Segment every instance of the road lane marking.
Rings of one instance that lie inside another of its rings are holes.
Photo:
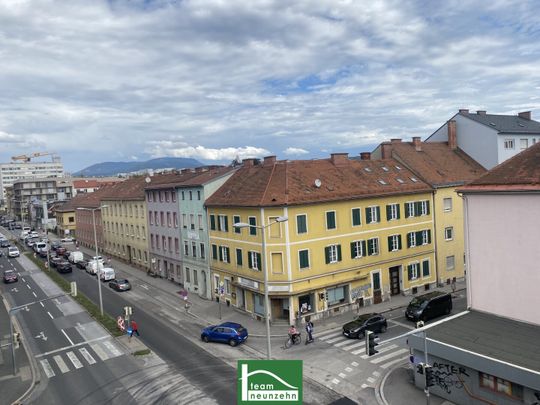
[[[27,289],[31,289],[31,286],[28,284],[25,285],[29,288]]]
[[[138,286],[140,286],[140,287],[145,289],[148,290],[149,290],[148,286],[147,286],[143,284],[142,284]]]
[[[47,313],[50,317],[51,319],[55,319],[54,318],[50,312],[48,310]]]
[[[114,356],[112,357],[117,357],[122,355],[123,353],[117,349],[117,347],[109,341],[102,342],[109,350]]]
[[[390,344],[392,345],[384,346],[379,349],[377,354],[380,354],[394,349],[398,347],[398,346],[394,344]],[[363,359],[366,359],[374,356],[369,356],[366,354],[365,354],[360,357]],[[363,352],[365,353],[365,348],[364,350],[360,350],[359,352]],[[354,352],[353,352],[353,354],[359,354]]]
[[[355,340],[347,339],[339,343],[335,344],[334,343],[334,347],[339,347],[351,344],[352,343],[356,342]],[[362,342],[362,344],[365,344],[365,342]]]
[[[40,363],[42,366],[47,377],[50,378],[55,376],[55,374],[52,368],[47,359],[44,359],[40,361]]]
[[[77,357],[72,351],[66,353],[68,357],[76,369],[82,368],[83,366],[83,365]]]
[[[72,346],[68,346],[50,351],[48,352],[42,353],[35,356],[37,358],[43,357],[51,354],[63,351],[86,344],[93,342],[99,341],[105,339],[111,339],[110,335],[108,335],[97,338],[91,340],[78,343]]]
[[[358,367],[359,363],[355,362],[353,362],[350,364],[354,367]]]
[[[95,344],[91,344],[90,346],[94,351],[101,359],[103,361],[107,360],[109,357],[108,355],[99,345]]]
[[[390,353],[384,356],[382,356],[370,361],[370,363],[375,364],[377,364],[389,359],[405,353],[409,353],[409,350],[404,348]]]
[[[342,348],[343,350],[348,351],[354,348],[355,348],[363,346],[365,347],[365,341],[361,341],[361,342],[353,344],[354,345],[347,346]]]
[[[24,282],[25,282],[27,281],[23,278],[20,279]]]
[[[375,379],[371,377],[367,378],[367,381],[372,384],[375,383],[376,379]]]
[[[43,302],[40,302],[40,304],[44,309],[44,305]]]
[[[393,365],[398,363],[403,362],[408,358],[406,357],[402,357],[404,358],[399,358],[384,364],[380,366],[381,368],[385,369]]]
[[[340,380],[336,378],[332,380],[332,383],[337,384],[335,385],[339,384]]]
[[[62,332],[68,341],[70,342],[71,346],[74,346],[74,344],[72,340],[71,340],[67,334],[64,329],[61,329]]]
[[[362,384],[361,387],[363,389],[370,387],[366,384]]]
[[[346,367],[345,370],[345,371],[349,372],[349,373],[353,371],[354,370],[350,367]]]
[[[338,341],[344,339],[348,339],[346,338],[345,338],[341,335],[337,337],[335,337],[331,339],[326,340],[326,342],[330,344]]]
[[[376,377],[380,377],[381,373],[377,371],[373,371],[373,372],[372,374]]]
[[[339,375],[338,376],[343,379],[347,376],[346,375],[345,373],[339,373]]]
[[[33,296],[37,298],[37,294],[36,293],[32,291],[32,294],[35,295]]]
[[[407,324],[402,323],[398,321],[393,320],[389,320],[389,322],[391,322],[395,324],[405,328],[411,330],[415,329],[415,327]]]
[[[95,364],[96,362],[96,361],[91,355],[86,348],[80,348],[79,351],[90,365]]]
[[[59,368],[62,373],[66,373],[70,371],[69,368],[64,361],[60,355],[55,355],[53,358],[57,364]]]
[[[327,331],[320,334],[317,334],[317,338],[320,340],[324,340],[328,338],[333,336],[342,335],[342,333],[341,331],[337,331],[333,330],[331,331]]]

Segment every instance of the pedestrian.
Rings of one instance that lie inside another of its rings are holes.
[[[313,333],[313,324],[309,319],[306,320],[306,325],[305,327],[308,337],[305,344],[307,345],[308,344],[313,342],[314,340],[312,335]]]
[[[453,293],[457,292],[456,291],[456,278],[453,278],[451,282],[451,288]]]
[[[131,323],[131,332],[130,337],[132,337],[136,332],[137,336],[140,336],[138,329],[138,326],[135,320],[132,320]]]

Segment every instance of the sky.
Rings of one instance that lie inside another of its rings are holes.
[[[11,156],[51,151],[60,156],[67,172],[75,172],[93,164],[108,161],[139,161],[164,156],[194,158],[205,164],[228,164],[232,159],[276,155],[279,160],[324,158],[335,152],[348,152],[350,156],[374,149],[379,143],[394,138],[409,140],[415,135],[425,139],[461,108],[508,115],[528,110],[540,121],[540,2],[519,0],[462,1],[260,0],[141,1],[113,0],[0,0],[0,162],[9,163]],[[50,155],[35,160],[50,161]]]

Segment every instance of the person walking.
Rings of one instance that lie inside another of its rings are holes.
[[[305,344],[307,345],[308,344],[313,342],[314,340],[312,335],[313,333],[313,324],[310,320],[306,320],[306,326],[305,326],[308,337]]]
[[[137,336],[140,336],[138,329],[137,321],[133,320],[131,322],[131,332],[130,337],[132,337],[136,332]]]

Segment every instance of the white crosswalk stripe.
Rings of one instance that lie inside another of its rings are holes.
[[[382,356],[370,361],[370,363],[374,364],[378,364],[384,361],[397,356],[401,354],[407,353],[410,351],[409,350],[404,348],[399,350],[398,350],[390,353],[384,356]]]
[[[63,359],[60,355],[55,355],[53,358],[58,366],[58,367],[62,373],[66,373],[70,371],[68,366],[66,364]]]
[[[331,339],[326,340],[326,342],[330,344],[336,342],[337,342],[344,339],[345,338],[341,335],[339,335],[339,336],[331,338]]]
[[[103,343],[106,348],[113,354],[110,358],[115,357],[121,356],[123,354],[112,342],[108,341],[104,341]]]
[[[47,359],[44,359],[40,360],[40,364],[41,364],[48,378],[54,377],[55,375],[55,374],[50,364]]]
[[[379,366],[384,369],[385,369],[395,364],[402,362],[403,362],[408,358],[405,356],[400,358],[399,358],[381,365]]]
[[[96,361],[91,355],[86,348],[80,348],[79,351],[90,365],[95,364],[96,362]]]
[[[319,335],[319,334],[316,335],[319,340],[325,340],[331,337],[342,336],[342,332],[333,330],[334,331],[329,331],[325,333]]]
[[[66,354],[76,369],[82,368],[83,366],[83,365],[79,359],[77,357],[72,351],[68,352]]]
[[[109,355],[103,350],[99,344],[94,343],[90,344],[90,345],[92,349],[99,357],[103,362],[109,358]]]
[[[365,347],[365,342],[363,341],[359,342],[358,342],[351,345],[350,346],[342,347],[343,350],[348,351],[354,348],[363,347]]]
[[[357,343],[357,341],[352,339],[344,338],[345,339],[341,342],[334,344],[335,347],[342,347],[348,345],[353,345]],[[346,349],[344,348],[343,348],[344,350]]]
[[[393,344],[390,345],[381,347],[377,354],[371,357],[374,358],[378,357],[381,354],[389,351],[394,349],[398,347],[397,345]],[[362,359],[366,359],[370,357],[367,354],[365,354],[361,356]],[[365,353],[365,350],[361,351]],[[354,351],[353,354],[355,354]]]

